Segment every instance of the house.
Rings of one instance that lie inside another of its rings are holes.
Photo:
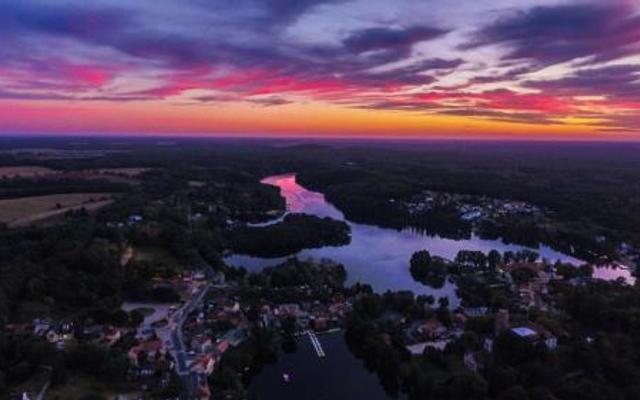
[[[116,328],[112,326],[107,326],[109,327],[104,328],[104,339],[109,346],[111,346],[121,339],[122,335],[122,330],[118,328]]]
[[[522,338],[532,339],[537,337],[537,333],[532,329],[528,327],[517,327],[510,330],[518,336]]]
[[[104,330],[105,330],[104,326],[100,325],[93,325],[89,326],[86,326],[82,328],[80,332],[81,338],[86,341],[89,340],[99,340],[103,339],[104,335]]]
[[[292,316],[296,318],[301,318],[307,315],[301,308],[299,304],[281,304],[276,310],[276,315],[284,317],[288,316]]]
[[[243,329],[237,328],[228,331],[221,339],[227,341],[231,346],[236,347],[246,340],[247,336],[246,332]]]
[[[192,280],[197,281],[202,281],[206,279],[206,275],[205,275],[204,271],[196,271],[192,273]]]
[[[313,328],[316,331],[326,331],[328,328],[328,322],[327,318],[321,317],[316,317],[318,318],[314,318],[312,322]]]
[[[141,215],[133,214],[135,215],[130,215],[127,220],[129,224],[130,225],[134,225],[139,223],[143,221],[143,217]]]
[[[42,336],[51,328],[51,324],[50,322],[46,320],[34,319],[33,322],[33,332],[35,335]]]
[[[196,335],[191,341],[191,348],[195,351],[201,353],[207,352],[212,349],[213,345],[212,341],[210,337],[205,335]]]
[[[432,318],[424,323],[419,329],[419,331],[430,339],[434,339],[439,337],[444,334],[447,330],[436,318]]]
[[[477,372],[479,368],[479,364],[473,352],[465,352],[463,360],[464,360],[464,364],[466,368],[474,372]]]
[[[54,343],[60,340],[60,335],[57,334],[59,333],[54,330],[56,329],[50,329],[45,333],[44,337],[47,339],[47,342],[52,343]]]
[[[223,354],[227,351],[230,345],[230,343],[226,340],[222,340],[218,342],[215,347],[217,354],[221,356]]]
[[[545,343],[546,347],[550,350],[554,350],[557,348],[558,344],[557,338],[555,336],[551,335],[550,337],[546,337],[545,339]]]
[[[238,313],[240,310],[240,306],[238,302],[234,302],[230,305],[225,305],[223,308],[224,312],[227,313]]]
[[[195,399],[198,400],[209,400],[211,395],[209,387],[205,379],[204,381],[199,384],[196,390],[195,395]]]
[[[536,344],[541,343],[545,345],[548,350],[555,350],[558,344],[555,336],[546,330],[540,327],[528,327],[524,326],[522,327],[513,328],[511,331],[518,336],[524,339],[529,340],[532,344]]]
[[[481,317],[487,315],[488,309],[487,307],[468,307],[470,308],[465,308],[464,307],[463,312],[467,317],[474,318]]]
[[[468,321],[468,317],[461,313],[457,313],[456,315],[455,313],[454,321],[455,327],[459,329],[464,329],[464,327],[467,321]]]
[[[426,347],[427,347],[427,343],[425,342],[420,342],[422,343],[417,343],[409,345],[406,346],[406,349],[413,355],[421,355],[423,354]]]
[[[216,361],[215,357],[210,354],[199,354],[196,358],[190,365],[190,370],[198,374],[203,375],[209,375],[213,372]]]
[[[510,325],[509,320],[509,310],[505,309],[500,309],[496,315],[495,320],[494,329],[494,333],[496,337],[508,330]]]
[[[155,329],[151,327],[143,327],[138,331],[136,335],[136,339],[139,340],[146,341],[152,339],[155,335]]]
[[[5,325],[5,330],[7,334],[21,335],[34,333],[34,327],[32,324],[28,323],[25,323],[21,324],[9,324]]]
[[[462,213],[461,219],[468,222],[476,220],[483,216],[481,211],[470,211],[463,214]]]
[[[160,339],[155,339],[153,340],[145,341],[135,346],[130,349],[127,355],[129,360],[133,365],[138,366],[141,355],[145,354],[148,359],[156,359],[165,355],[166,353],[166,349],[163,343]]]

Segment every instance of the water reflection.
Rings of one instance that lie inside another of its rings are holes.
[[[627,283],[627,284],[634,285],[636,281],[636,277],[633,276],[631,269],[627,266],[617,263],[611,263],[613,264],[601,265],[594,268],[593,278],[600,279],[608,281],[613,281],[621,279]]]
[[[276,363],[265,366],[256,376],[252,378],[249,387],[249,399],[254,400],[270,399],[289,400],[296,400],[305,399],[310,400],[333,399],[376,400],[390,399],[382,387],[376,375],[366,370],[361,362],[352,355],[345,342],[343,334],[339,333],[318,336],[327,357],[319,359],[306,336],[299,338],[296,352],[292,354],[281,354]],[[286,384],[282,378],[285,373],[290,376],[290,381]]]
[[[370,225],[354,223],[345,219],[343,213],[327,201],[322,193],[309,191],[297,183],[295,174],[266,177],[262,183],[279,187],[286,202],[288,213],[303,213],[343,220],[351,226],[352,238],[350,245],[339,247],[327,247],[304,250],[295,255],[301,259],[312,258],[317,259],[330,258],[346,266],[348,273],[348,284],[359,282],[370,284],[378,292],[389,290],[410,290],[417,294],[430,294],[437,298],[441,296],[447,296],[453,306],[458,302],[454,284],[448,283],[442,288],[435,289],[414,281],[409,272],[409,260],[415,251],[426,249],[432,254],[450,259],[454,258],[459,250],[476,250],[488,253],[492,248],[501,252],[522,250],[528,247],[505,243],[501,240],[484,240],[476,236],[463,240],[456,240],[428,235],[409,229],[399,231]],[[243,255],[231,255],[224,260],[228,265],[243,266],[251,271],[256,271],[268,266],[279,264],[288,258],[262,258]],[[553,262],[557,260],[574,264],[581,264],[580,260],[545,246],[535,249],[542,257]]]

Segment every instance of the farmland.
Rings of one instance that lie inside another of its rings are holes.
[[[110,175],[117,175],[131,177],[136,177],[150,170],[150,168],[104,168],[97,171],[100,173]]]
[[[111,193],[69,193],[67,194],[61,194],[42,196],[35,196],[0,200],[0,223],[4,223],[11,227],[16,227],[29,225],[33,223],[50,219],[62,215],[68,211],[84,208],[88,211],[96,210],[109,204],[113,201]]]
[[[0,167],[0,178],[27,178],[57,173],[57,171],[46,167],[36,166],[9,166],[5,167]]]

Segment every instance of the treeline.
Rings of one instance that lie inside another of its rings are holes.
[[[231,250],[237,253],[263,257],[279,257],[294,254],[306,248],[314,248],[326,246],[341,246],[350,243],[350,228],[345,222],[303,214],[288,214],[282,222],[260,227],[251,227],[245,226],[234,229],[229,234],[229,241]]]
[[[92,192],[100,193],[117,192],[126,192],[131,189],[129,185],[121,183],[111,182],[107,180],[101,179],[63,178],[59,179],[39,178],[14,178],[12,179],[0,179],[0,199],[4,199],[33,196],[41,196],[53,194],[81,193]]]
[[[640,187],[628,183],[640,181],[640,162],[637,156],[638,146],[600,145],[587,145],[477,144],[423,144],[410,149],[401,146],[377,147],[318,148],[308,154],[306,159],[298,161],[298,181],[305,186],[322,192],[352,220],[394,227],[402,226],[409,222],[396,205],[399,200],[406,200],[423,190],[430,190],[510,199],[527,202],[552,211],[554,217],[563,224],[558,236],[554,235],[550,240],[575,239],[586,242],[584,247],[594,245],[594,236],[604,235],[616,240],[640,241],[640,236],[636,228],[640,223]],[[526,240],[530,229],[524,225],[518,234],[514,229],[510,236],[515,240]],[[307,149],[289,149],[288,154],[300,157]],[[537,234],[535,238],[545,239],[544,235]]]

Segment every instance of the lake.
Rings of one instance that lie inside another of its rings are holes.
[[[384,391],[376,375],[366,370],[362,361],[354,357],[346,345],[343,333],[334,333],[317,336],[327,357],[319,358],[306,335],[297,338],[297,350],[290,354],[280,354],[277,361],[273,364],[265,365],[259,373],[252,378],[248,388],[250,400],[265,400],[269,399],[288,400],[313,400],[336,399],[371,400],[385,400],[391,398]],[[290,375],[290,381],[285,383],[282,376],[285,372]]]
[[[475,236],[465,240],[456,240],[427,235],[411,229],[399,230],[389,229],[370,225],[354,223],[346,219],[343,213],[325,199],[324,194],[311,191],[298,184],[295,173],[264,178],[261,183],[278,187],[286,202],[287,213],[302,213],[344,221],[351,227],[351,241],[349,245],[338,247],[325,247],[314,249],[307,249],[289,257],[273,258],[263,258],[237,254],[230,255],[223,260],[229,265],[246,267],[248,271],[258,271],[268,266],[276,265],[293,256],[303,259],[311,258],[316,259],[329,258],[344,265],[348,273],[347,285],[358,282],[370,284],[376,292],[407,290],[413,291],[416,295],[421,294],[433,295],[436,299],[445,295],[455,307],[458,303],[453,283],[447,282],[444,287],[436,289],[414,281],[409,270],[409,261],[413,253],[426,248],[431,254],[453,260],[459,250],[477,250],[487,253],[493,248],[501,252],[528,249],[538,252],[542,258],[552,261],[558,260],[574,264],[581,264],[580,260],[545,246],[533,249],[528,247],[512,244],[507,244],[500,240],[485,240]],[[278,222],[283,218],[279,218],[266,224]]]

